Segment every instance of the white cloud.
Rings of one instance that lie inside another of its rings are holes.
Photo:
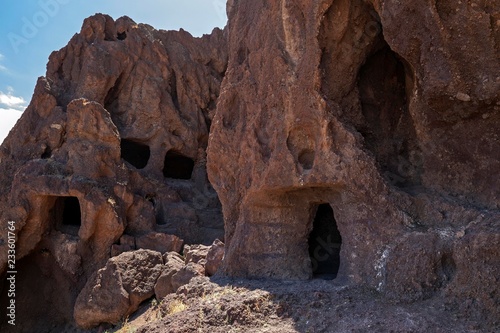
[[[27,102],[26,101],[23,97],[17,96],[14,95],[14,89],[11,87],[7,87],[7,94],[0,90],[0,108],[13,109],[20,111],[23,111],[26,107]]]
[[[0,63],[0,72],[8,72],[8,71],[7,67],[6,67]],[[4,55],[0,53],[0,62],[5,58]]]
[[[9,132],[16,123],[19,118],[20,118],[22,114],[23,113],[18,110],[9,108],[0,108],[0,145],[7,136]]]
[[[2,143],[5,138],[21,116],[26,107],[26,102],[23,97],[15,96],[13,87],[7,86],[7,92],[0,91],[0,143]]]

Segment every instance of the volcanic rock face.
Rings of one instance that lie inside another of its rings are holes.
[[[53,286],[64,286],[70,291],[51,309],[54,321],[71,319],[70,309],[86,281],[114,255],[141,247],[164,252],[181,250],[183,242],[209,244],[223,232],[220,202],[207,179],[207,174],[220,199],[224,217],[225,249],[192,247],[186,267],[175,265],[158,273],[157,293],[163,295],[201,274],[213,274],[224,256],[220,272],[228,276],[287,279],[325,278],[375,288],[393,298],[415,300],[438,294],[459,299],[458,305],[498,319],[500,315],[500,180],[497,175],[500,168],[500,11],[494,0],[472,1],[320,0],[233,0],[228,2],[229,26],[197,40],[187,33],[158,31],[125,18],[114,21],[104,14],[89,18],[67,46],[50,57],[46,77],[39,79],[31,104],[0,149],[0,215],[1,221],[0,268],[6,268],[7,221],[16,221],[17,251],[22,277],[18,282],[29,294],[42,285],[41,297],[57,295]],[[38,308],[33,317],[46,315]],[[19,311],[32,310],[26,303]]]
[[[181,250],[183,242],[210,244],[224,235],[221,207],[216,193],[208,182],[205,165],[209,131],[227,62],[225,35],[217,28],[210,35],[195,39],[185,31],[176,32],[158,31],[149,26],[136,23],[125,17],[114,21],[108,16],[99,14],[85,20],[81,32],[73,37],[68,45],[50,56],[46,76],[39,79],[30,105],[0,149],[0,216],[1,220],[0,271],[4,273],[7,262],[7,221],[16,223],[16,245],[19,273],[19,299],[31,300],[18,305],[18,312],[44,316],[47,308],[54,321],[71,321],[74,301],[85,281],[113,255],[138,248],[145,248],[164,252]],[[36,298],[23,294],[24,286],[38,284],[49,286],[69,286],[67,295],[47,290],[42,297],[61,306],[42,307]]]
[[[222,202],[226,229],[226,254],[222,269],[230,276],[306,279],[317,273],[314,262],[336,262],[327,275],[356,284],[367,284],[398,297],[419,298],[443,290],[449,295],[474,297],[479,306],[498,313],[500,262],[500,177],[500,140],[498,133],[500,122],[500,13],[495,1],[412,1],[310,0],[247,1],[232,1],[229,13],[229,62],[211,132],[208,153],[208,175]],[[322,220],[332,227],[322,237],[309,237]]]

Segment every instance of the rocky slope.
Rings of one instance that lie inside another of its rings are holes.
[[[130,318],[117,332],[135,331],[139,333],[166,332],[178,333],[197,332],[250,332],[283,333],[310,332],[318,333],[373,332],[379,333],[394,332],[438,332],[442,333],[465,332],[492,332],[496,329],[470,316],[470,312],[458,313],[454,304],[435,298],[409,304],[389,300],[375,290],[336,284],[337,283],[318,279],[303,282],[238,281],[232,280],[216,279],[210,282],[205,278],[195,277],[190,284],[183,287],[177,293],[168,296],[158,303],[154,303],[137,317]]]
[[[126,251],[145,248],[158,252],[154,275],[170,270],[164,252],[182,252],[183,243],[205,243],[225,238],[225,257],[218,275],[234,278],[258,278],[260,282],[243,282],[248,288],[220,298],[226,280],[214,279],[219,288],[205,280],[180,287],[161,304],[162,320],[146,324],[144,331],[227,330],[235,321],[242,331],[266,332],[285,324],[284,332],[388,331],[494,331],[500,324],[500,141],[500,8],[494,0],[449,1],[339,0],[229,0],[227,27],[202,38],[193,38],[186,32],[164,32],[122,17],[116,21],[102,14],[89,18],[67,46],[50,57],[46,77],[40,78],[30,106],[0,149],[0,267],[6,267],[8,221],[16,222],[19,283],[24,292],[18,311],[35,319],[49,316],[54,323],[72,322],[77,294],[90,295],[97,274],[115,274],[114,256]],[[189,296],[191,288],[217,294],[211,310],[205,294]],[[86,301],[79,301],[80,325],[89,327],[107,319],[85,324]],[[335,279],[305,283],[303,300],[293,291],[309,278]],[[289,300],[287,310],[269,303],[270,296]],[[123,307],[118,317],[138,307],[136,299]],[[308,324],[302,321],[304,315],[326,318]],[[296,281],[276,290],[275,280]],[[347,311],[336,298],[355,302]],[[439,317],[452,325],[450,330],[439,325]],[[393,313],[399,313],[406,319],[389,321]],[[316,292],[325,293],[322,302],[314,299]],[[439,310],[436,314],[420,309],[426,306]],[[219,307],[235,301],[235,309]],[[51,307],[38,307],[46,298]],[[251,326],[252,317],[263,325]],[[0,304],[7,302],[3,290]]]

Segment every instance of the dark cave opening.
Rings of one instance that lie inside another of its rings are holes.
[[[364,125],[358,129],[365,139],[366,146],[375,156],[384,174],[392,184],[402,187],[412,186],[420,184],[419,165],[419,155],[414,124],[409,109],[409,99],[408,95],[412,90],[413,80],[411,68],[406,62],[393,51],[382,38],[377,49],[366,61],[359,71],[358,86],[364,121]]]
[[[138,169],[142,169],[146,167],[149,161],[150,155],[150,149],[148,145],[125,139],[121,139],[121,157],[133,166]]]
[[[309,252],[312,268],[313,278],[319,278],[327,280],[335,279],[338,273],[340,264],[340,251],[342,242],[342,238],[337,226],[332,207],[328,204],[322,204],[318,206],[314,217],[312,230],[309,236]]]
[[[53,212],[53,216],[55,221],[56,229],[62,232],[73,235],[77,235],[82,222],[81,208],[78,198],[74,197],[57,197],[54,205]]]
[[[164,177],[168,178],[188,180],[191,179],[192,174],[194,167],[194,160],[179,153],[174,151],[169,151],[165,156],[163,172]]]
[[[119,31],[117,34],[117,39],[120,40],[125,40],[127,37],[127,35],[125,31],[120,33]]]
[[[42,159],[47,159],[51,157],[52,155],[52,151],[50,147],[48,145],[44,150],[44,151],[41,156]]]
[[[5,320],[0,320],[0,332],[45,332],[64,331],[60,329],[73,320],[73,311],[75,299],[78,295],[75,283],[61,267],[54,254],[40,244],[28,255],[16,261],[15,298],[15,311],[18,315],[15,322],[16,329]],[[3,288],[0,287],[0,308],[5,309],[11,305],[12,293],[9,297],[10,290],[5,283]],[[7,274],[3,274],[0,278],[5,281]],[[59,330],[55,327],[59,326]]]

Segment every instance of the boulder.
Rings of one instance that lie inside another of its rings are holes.
[[[196,244],[198,245],[188,245],[184,246],[184,252],[185,262],[187,265],[190,261],[191,262],[199,264],[203,266],[205,265],[206,261],[207,254],[209,250],[209,246],[201,245]]]
[[[170,252],[163,256],[164,260],[164,264],[162,267],[162,271],[156,283],[154,288],[156,299],[160,300],[169,294],[177,292],[172,283],[172,279],[173,275],[177,273],[185,266],[183,258],[179,254],[175,252]]]
[[[152,232],[136,239],[136,245],[138,249],[148,249],[156,251],[163,253],[170,252],[179,252],[182,250],[183,240],[176,236],[167,234],[161,233]]]
[[[100,269],[92,276],[78,296],[74,309],[74,319],[80,327],[89,329],[103,323],[115,324],[130,314],[136,311],[141,302],[153,296],[156,282],[162,271],[163,259],[161,253],[149,250],[139,250],[131,252],[127,252],[108,260],[106,266]]]
[[[207,253],[206,259],[205,270],[207,276],[211,276],[215,274],[218,270],[222,263],[224,255],[224,243],[217,239],[210,247]]]
[[[200,276],[205,276],[205,270],[203,266],[199,264],[193,262],[189,262],[189,263],[172,276],[171,280],[173,289],[176,290],[180,287],[189,283],[193,277]]]

